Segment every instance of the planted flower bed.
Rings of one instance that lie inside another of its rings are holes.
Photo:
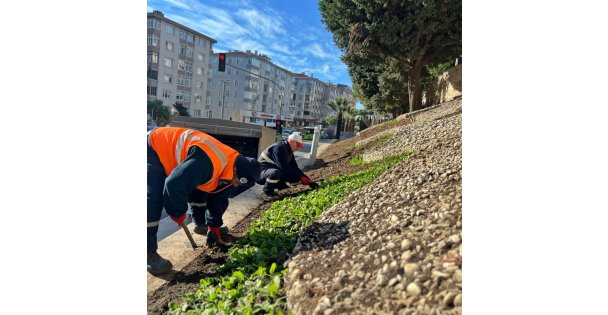
[[[275,202],[264,214],[249,227],[245,236],[230,250],[226,263],[219,268],[215,277],[202,278],[197,292],[185,293],[181,302],[170,302],[168,314],[284,314],[286,301],[283,283],[283,277],[287,270],[283,266],[293,249],[302,230],[315,220],[321,213],[339,202],[355,190],[369,183],[395,164],[409,157],[412,153],[404,153],[384,160],[371,163],[367,169],[354,174],[335,176],[321,183],[321,187],[305,194]]]

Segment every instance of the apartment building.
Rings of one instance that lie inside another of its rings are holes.
[[[148,100],[162,100],[165,106],[172,108],[174,104],[180,104],[188,108],[190,115],[194,117],[206,117],[206,102],[207,83],[211,76],[208,66],[216,40],[171,20],[165,17],[163,13],[156,10],[147,14],[147,61],[148,65],[147,82],[147,90]]]
[[[327,104],[324,95],[327,84],[312,76],[309,76],[304,73],[295,74],[295,91],[292,97],[295,103],[296,113],[294,117],[297,126],[309,126],[318,124],[322,120],[323,116],[321,115],[323,106]]]
[[[313,126],[318,124],[327,116],[334,112],[326,105],[338,96],[347,98],[355,107],[355,102],[350,89],[346,85],[326,83],[305,73],[295,74],[273,63],[269,57],[256,51],[226,51],[226,67],[224,72],[218,72],[219,52],[212,54],[207,70],[208,74],[205,109],[202,117],[223,119],[269,126],[274,128],[276,120],[281,120],[285,126]]]
[[[207,80],[207,106],[206,117],[223,119],[265,125],[274,128],[276,120],[280,119],[288,126],[293,125],[296,110],[292,97],[294,90],[294,75],[289,71],[271,62],[271,58],[256,51],[226,51],[226,67],[225,72],[218,72],[219,53],[214,53],[208,66],[208,72],[212,74]]]

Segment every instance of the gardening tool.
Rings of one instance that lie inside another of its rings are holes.
[[[182,224],[181,227],[182,227],[190,242],[194,250],[195,248],[196,250],[197,246],[189,230],[186,225],[187,224]]]

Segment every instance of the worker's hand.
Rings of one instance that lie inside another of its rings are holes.
[[[179,217],[175,217],[171,216],[171,219],[175,222],[180,226],[182,226],[184,223],[186,219],[187,215],[185,212],[183,215]]]
[[[301,179],[301,183],[305,185],[308,185],[310,183],[310,179],[308,177],[304,176],[302,176]]]
[[[310,181],[309,184],[308,184],[311,189],[315,189],[319,187],[319,184],[315,183],[317,182]]]

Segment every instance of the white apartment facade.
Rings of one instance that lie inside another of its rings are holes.
[[[339,96],[347,98],[355,106],[352,92],[346,85],[326,83],[303,73],[295,74],[271,62],[271,58],[256,51],[226,51],[226,65],[224,73],[218,70],[219,52],[212,54],[207,69],[208,73],[205,109],[201,117],[230,120],[274,127],[277,120],[281,120],[284,126],[293,126],[297,127],[317,125],[328,115],[334,112],[326,105]]]
[[[268,56],[247,50],[248,51],[226,51],[226,65],[225,72],[218,71],[219,53],[212,54],[208,70],[213,75],[208,79],[207,104],[209,108],[205,117],[231,120],[269,126],[274,128],[276,120],[281,120],[286,125],[293,125],[295,110],[291,97],[293,93],[294,75],[289,71],[272,63]],[[225,105],[222,112],[222,106],[223,102]]]
[[[147,92],[148,100],[162,100],[164,105],[170,108],[175,104],[181,104],[188,108],[190,115],[194,117],[205,117],[208,110],[205,106],[206,102],[207,82],[211,75],[208,70],[210,57],[213,53],[213,45],[218,41],[203,34],[164,17],[163,13],[158,10],[147,14],[147,49],[148,59]]]

